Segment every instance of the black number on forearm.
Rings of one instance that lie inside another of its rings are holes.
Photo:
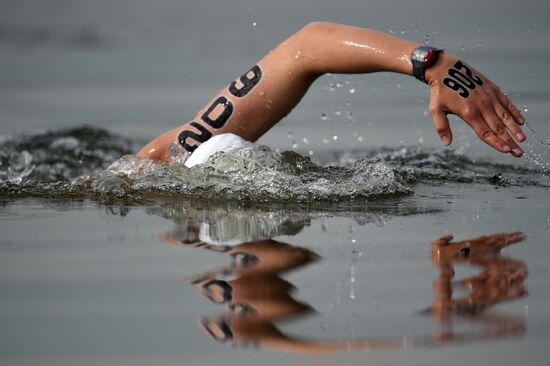
[[[478,75],[474,75],[471,69],[460,60],[455,63],[453,67],[448,69],[448,73],[449,77],[447,77],[443,80],[443,84],[455,91],[457,91],[460,96],[464,98],[468,98],[470,94],[469,90],[474,90],[478,86],[483,86],[483,80]],[[466,73],[461,72],[462,68]]]
[[[212,137],[212,133],[203,126],[196,122],[191,122],[190,125],[200,131],[200,135],[194,132],[189,130],[185,130],[181,132],[178,136],[178,140],[179,144],[189,152],[193,152],[200,144],[206,141]],[[189,139],[196,141],[197,143],[191,146],[186,140]]]
[[[212,137],[213,133],[209,128],[217,130],[222,128],[228,121],[232,115],[234,110],[234,105],[228,98],[232,96],[225,96],[221,95],[214,101],[202,115],[199,122],[191,122],[189,125],[197,129],[200,133],[187,130],[182,131],[178,136],[178,143],[189,152],[193,152],[201,143],[205,142]],[[262,71],[258,65],[255,65],[237,80],[231,83],[226,90],[233,96],[240,98],[245,96],[258,84],[262,77]],[[190,144],[187,140],[195,141],[195,144]],[[216,115],[215,110],[221,110]]]
[[[227,121],[231,116],[234,108],[232,103],[224,96],[220,96],[220,97],[216,99],[208,109],[201,117],[202,120],[212,127],[218,129],[224,126]],[[213,111],[220,105],[223,107],[223,110],[216,119],[212,119],[210,116]]]
[[[238,88],[237,85],[237,81],[232,82],[229,86],[228,89],[231,94],[237,97],[243,97],[249,93],[259,82],[262,76],[262,72],[259,66],[255,64],[252,68],[239,78],[239,80],[242,84],[242,87]]]

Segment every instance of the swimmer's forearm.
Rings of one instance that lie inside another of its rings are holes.
[[[326,22],[316,22],[308,25],[295,35],[289,39],[289,46],[296,49],[294,58],[305,57],[309,68],[319,75],[326,73],[367,73],[385,71],[401,73],[411,75],[412,71],[411,54],[418,44],[373,30]],[[280,47],[285,46],[285,42]]]

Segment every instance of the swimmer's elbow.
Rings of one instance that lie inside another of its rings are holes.
[[[287,46],[281,52],[286,52],[289,60],[292,61],[291,66],[298,67],[307,74],[316,77],[322,75],[325,71],[322,66],[324,60],[320,60],[318,56],[328,45],[326,40],[330,38],[330,34],[338,31],[341,25],[323,21],[316,21],[307,24],[289,38],[283,45]],[[299,59],[299,63],[294,62]],[[303,57],[296,57],[300,55]]]

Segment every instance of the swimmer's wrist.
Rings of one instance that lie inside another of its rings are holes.
[[[438,65],[436,64],[441,64],[440,60],[443,55],[443,49],[433,47],[424,45],[419,45],[413,50],[411,54],[412,74],[415,78],[425,83],[430,85],[430,81],[428,79],[428,73]]]
[[[442,50],[439,55],[438,59],[430,68],[426,70],[425,75],[425,82],[431,87],[435,85],[447,71],[444,65],[450,64],[455,62],[451,60],[456,60],[456,57]]]

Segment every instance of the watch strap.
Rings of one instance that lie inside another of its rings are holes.
[[[427,83],[425,76],[425,71],[436,63],[439,57],[439,54],[444,50],[429,46],[418,46],[413,52],[411,56],[411,60],[413,68],[412,73],[414,77],[423,82]]]

